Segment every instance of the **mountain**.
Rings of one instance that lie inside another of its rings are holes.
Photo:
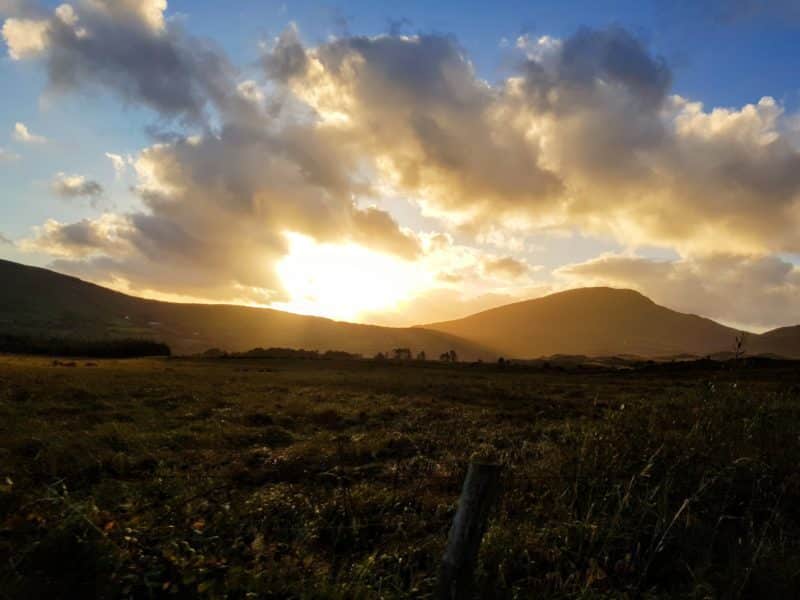
[[[505,356],[532,358],[557,354],[599,356],[625,354],[654,357],[684,354],[705,355],[734,350],[738,331],[702,317],[677,312],[661,306],[639,293],[631,290],[598,287],[577,289],[499,307],[457,320],[430,324],[423,327],[460,337],[489,348]],[[763,335],[747,334],[745,348],[748,352],[771,353],[800,357],[800,327],[778,330]]]
[[[800,357],[800,325],[775,329],[754,337],[746,348],[747,352],[768,354],[769,353],[787,357]]]
[[[680,355],[715,355],[733,352],[739,331],[699,316],[680,313],[659,305],[635,291],[609,288],[581,288],[487,310],[461,319],[410,328],[393,328],[349,323],[267,309],[238,306],[174,303],[140,299],[51,271],[0,260],[0,333],[42,336],[97,338],[143,337],[167,342],[176,353],[198,353],[215,346],[230,351],[242,351],[257,347],[282,347],[345,351],[370,356],[400,347],[425,352],[432,358],[453,348],[462,359],[529,358],[558,355],[666,357]],[[800,358],[800,325],[746,336],[745,351],[749,354],[769,354]]]
[[[416,328],[394,328],[355,324],[267,309],[228,305],[210,305],[162,302],[134,297],[48,270],[0,260],[0,333],[40,336],[99,338],[144,337],[167,342],[176,353],[197,353],[215,346],[230,351],[242,351],[258,347],[285,347],[324,350],[338,350],[370,356],[399,347],[410,348],[414,353],[424,350],[431,358],[452,349],[465,359],[494,359],[495,355],[474,343],[459,339],[445,333]]]

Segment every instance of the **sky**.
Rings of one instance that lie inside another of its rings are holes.
[[[800,5],[796,0],[682,0],[510,2],[376,2],[140,0],[77,0],[71,3],[0,0],[1,37],[0,82],[0,258],[44,266],[140,296],[169,300],[243,303],[360,322],[404,326],[461,317],[482,309],[575,287],[599,285],[637,289],[661,304],[755,331],[800,323],[800,84],[798,80]]]

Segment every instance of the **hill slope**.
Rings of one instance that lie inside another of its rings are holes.
[[[424,349],[430,357],[454,348],[464,359],[493,358],[492,354],[473,343],[458,339],[448,334],[416,328],[394,328],[354,324],[266,309],[237,306],[170,303],[136,298],[48,270],[0,260],[0,332],[30,335],[97,337],[147,337],[167,342],[176,353],[200,352],[213,346],[239,352],[256,347],[286,347],[325,350],[341,350],[370,356],[380,351],[386,352],[396,347],[409,347],[414,353]]]
[[[747,348],[747,352],[758,353],[770,353],[790,357],[800,357],[800,325],[792,326],[775,329],[754,337],[750,342]]]
[[[627,354],[651,357],[685,354],[702,355],[733,351],[737,331],[702,317],[680,313],[658,305],[636,291],[607,288],[583,288],[495,308],[465,318],[413,328],[393,328],[347,323],[267,309],[237,306],[170,303],[137,298],[44,269],[0,260],[0,333],[91,338],[145,337],[167,342],[177,354],[199,352],[214,346],[237,352],[257,347],[284,347],[326,350],[343,350],[368,356],[398,347],[409,347],[414,353],[424,349],[431,358],[453,348],[463,359],[493,359],[499,355],[518,358],[530,358],[560,354],[600,356]],[[748,334],[745,348],[748,354],[771,354],[800,358],[800,326],[780,328],[760,335]]]
[[[629,354],[644,356],[666,356],[684,353],[703,355],[732,350],[738,332],[706,318],[676,312],[658,305],[636,291],[607,288],[584,288],[554,294],[541,298],[512,304],[485,311],[462,319],[427,325],[423,327],[457,336],[491,348],[504,355],[516,357],[536,357],[557,354],[576,354],[594,356]],[[769,352],[766,344],[759,344],[762,352]],[[750,333],[751,338],[762,337]]]

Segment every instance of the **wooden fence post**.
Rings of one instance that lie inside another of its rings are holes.
[[[472,596],[472,581],[481,541],[486,529],[489,513],[497,495],[501,466],[494,464],[470,463],[466,478],[464,482],[456,513],[448,537],[447,548],[442,561],[439,582],[439,599],[444,600],[463,600]]]

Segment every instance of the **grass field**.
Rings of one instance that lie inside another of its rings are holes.
[[[504,598],[798,597],[800,584],[800,367],[650,367],[631,371],[562,370],[367,361],[153,359],[86,361],[0,357],[0,598],[118,597],[301,598],[418,598],[431,594],[468,461],[477,457],[503,463],[502,491],[481,549],[475,595]]]

